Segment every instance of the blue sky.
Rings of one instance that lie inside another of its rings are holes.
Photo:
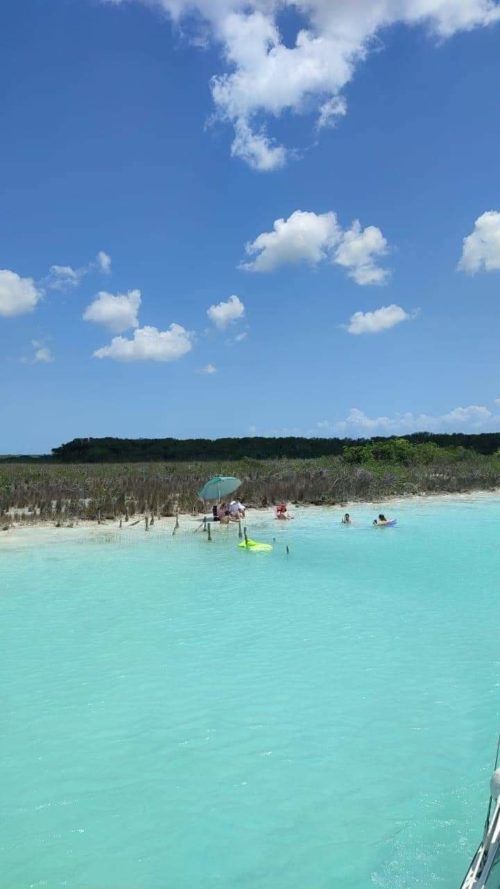
[[[97,0],[25,0],[2,8],[0,26],[1,131],[0,152],[0,277],[1,397],[0,452],[40,453],[76,436],[184,437],[258,434],[371,435],[427,429],[478,431],[500,428],[498,364],[500,259],[500,8],[488,0],[357,0],[309,0],[300,7],[285,0],[196,0],[197,14],[185,13],[186,0],[111,3]]]

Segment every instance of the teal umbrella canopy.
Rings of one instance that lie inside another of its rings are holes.
[[[242,483],[237,477],[216,476],[207,481],[197,495],[203,500],[218,500],[233,493],[239,488]]]

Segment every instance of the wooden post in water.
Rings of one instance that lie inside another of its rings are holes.
[[[212,539],[211,534],[211,530],[210,525],[208,522],[207,524],[208,538],[207,538],[210,543]]]
[[[149,529],[149,521],[147,516],[145,516],[145,531],[148,531]]]
[[[122,518],[120,518],[119,524],[119,528],[122,529]]]

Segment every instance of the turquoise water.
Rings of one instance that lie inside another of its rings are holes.
[[[186,519],[178,536],[171,537],[171,521],[147,535],[141,529],[85,536],[63,529],[38,546],[2,540],[0,550],[0,683],[1,889],[216,889],[457,889],[481,832],[500,713],[500,498],[413,502],[385,508],[400,520],[396,529],[373,529],[369,523],[377,509],[351,509],[358,525],[341,528],[338,511],[303,510],[287,525],[257,515],[248,528],[255,539],[277,541],[271,555],[238,551],[236,529],[218,529],[211,544]]]

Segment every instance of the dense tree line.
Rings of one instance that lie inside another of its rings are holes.
[[[342,455],[345,463],[354,464],[375,464],[379,463],[406,466],[439,464],[445,461],[450,464],[465,460],[472,461],[474,457],[489,456],[485,454],[480,455],[477,450],[460,446],[439,446],[435,441],[427,441],[417,443],[404,438],[371,441],[345,447]]]
[[[279,438],[250,437],[246,438],[196,439],[136,439],[106,438],[78,438],[53,449],[51,457],[42,457],[37,459],[68,463],[119,463],[138,462],[236,460],[247,458],[260,460],[286,458],[293,459],[309,459],[330,456],[344,456],[352,462],[366,462],[369,453],[375,459],[400,462],[404,463],[412,452],[396,442],[423,446],[421,453],[427,452],[429,460],[436,455],[436,449],[446,448],[450,457],[453,449],[457,458],[460,449],[486,455],[492,455],[500,449],[500,433],[467,434],[463,433],[439,434],[422,432],[400,437],[374,437],[370,439],[304,438],[293,437]],[[353,449],[350,458],[348,449]]]

